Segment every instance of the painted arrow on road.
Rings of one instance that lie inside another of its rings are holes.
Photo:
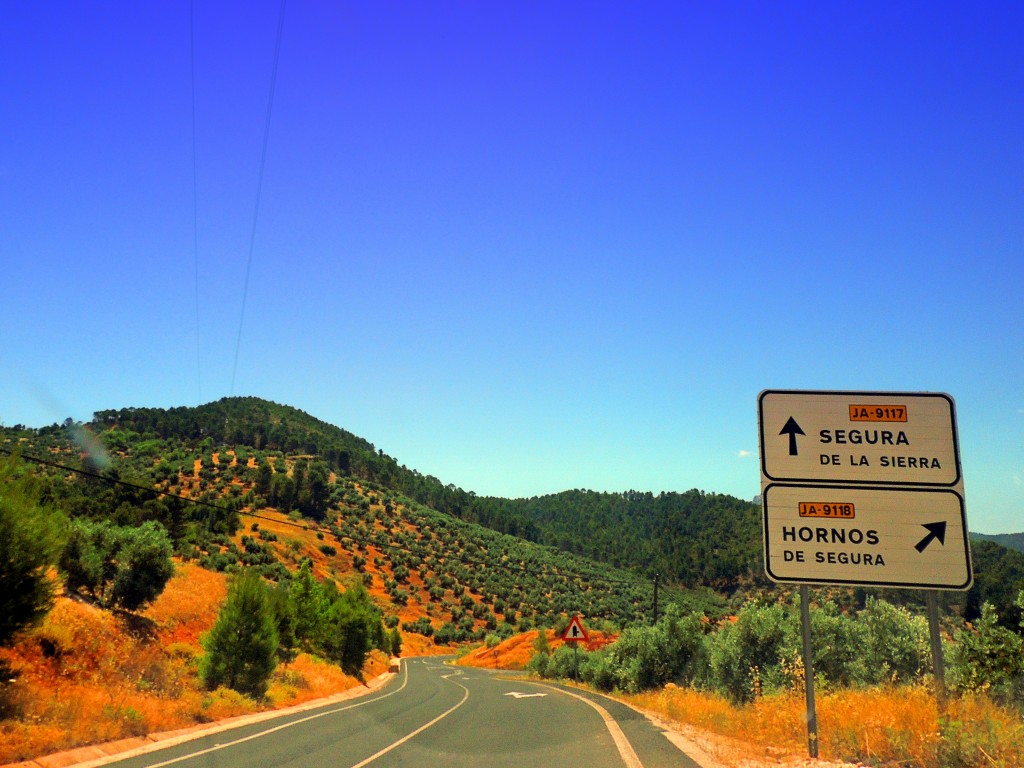
[[[779,434],[789,434],[789,456],[798,456],[797,440],[796,439],[797,435],[804,435],[806,434],[791,415]]]
[[[544,697],[548,695],[544,693],[532,693],[530,694],[518,692],[511,692],[504,695],[511,696],[517,699],[528,698],[540,697]]]
[[[915,545],[916,550],[921,554],[926,549],[933,540],[938,539],[940,544],[944,545],[947,523],[945,521],[926,524],[921,525],[930,532],[922,540]]]

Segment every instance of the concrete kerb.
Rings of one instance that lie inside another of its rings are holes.
[[[28,761],[5,764],[0,768],[65,768],[70,765],[79,768],[93,768],[215,734],[246,726],[364,696],[378,689],[395,677],[398,673],[390,670],[381,674],[363,686],[358,686],[333,695],[285,708],[238,716],[206,724],[201,724],[178,730],[151,734],[144,737],[130,738],[98,745],[87,746],[39,757]]]

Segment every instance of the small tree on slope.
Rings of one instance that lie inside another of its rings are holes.
[[[274,613],[268,599],[267,589],[257,574],[246,573],[232,581],[226,601],[213,628],[202,640],[206,655],[201,662],[200,675],[206,687],[211,690],[222,685],[253,697],[265,696],[270,676],[276,665],[276,654],[278,647],[278,637]]]

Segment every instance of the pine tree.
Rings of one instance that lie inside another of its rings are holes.
[[[202,641],[206,654],[201,664],[200,675],[207,688],[212,689],[223,685],[250,696],[261,697],[266,694],[269,678],[275,668],[278,639],[275,617],[268,598],[268,590],[257,574],[247,572],[232,583],[225,603],[212,630]]]
[[[53,584],[47,573],[47,568],[56,561],[58,550],[58,528],[62,516],[39,505],[39,488],[32,476],[25,473],[20,459],[0,459],[0,646],[7,644],[18,631],[39,621],[51,608],[53,596]]]
[[[402,642],[401,634],[396,626],[389,632],[390,650],[391,656],[399,657],[401,656]]]
[[[311,649],[320,644],[326,627],[330,602],[325,590],[312,574],[311,562],[307,558],[302,564],[298,573],[292,580],[290,592],[295,614],[295,636],[305,649]]]
[[[268,591],[268,603],[273,616],[278,635],[277,660],[282,663],[287,664],[293,662],[298,653],[298,639],[296,635],[296,616],[295,607],[288,588],[286,584],[280,584],[276,587]]]

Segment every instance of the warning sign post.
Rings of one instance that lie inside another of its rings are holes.
[[[572,643],[574,650],[574,679],[578,681],[579,677],[578,664],[578,648],[580,642],[589,642],[589,637],[579,617],[574,615],[562,636],[563,641]]]

